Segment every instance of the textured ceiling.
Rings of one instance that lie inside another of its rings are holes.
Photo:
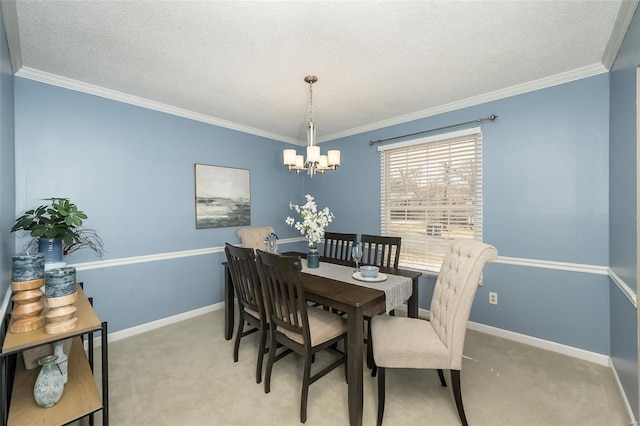
[[[177,114],[287,142],[304,144],[308,104],[308,87],[302,78],[311,73],[320,79],[314,86],[314,114],[320,141],[324,141],[605,72],[610,67],[638,2],[634,1],[539,1],[289,1],[279,2],[217,1],[201,2],[137,1],[34,1],[2,2],[2,9],[15,73],[21,76]]]

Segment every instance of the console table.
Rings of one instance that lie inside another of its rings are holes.
[[[4,339],[0,356],[1,393],[0,404],[0,425],[49,425],[53,426],[66,424],[89,415],[90,425],[94,424],[94,414],[102,409],[102,425],[109,426],[108,407],[108,357],[107,322],[100,322],[93,309],[91,298],[87,298],[81,285],[77,285],[78,296],[76,301],[78,324],[76,328],[59,334],[44,334],[44,327],[25,333],[7,333],[9,318],[8,314],[3,324],[2,335]],[[70,338],[73,339],[68,360],[68,381],[65,385],[62,397],[57,404],[49,408],[42,408],[37,405],[33,396],[33,388],[40,369],[26,370],[21,354],[24,350]],[[94,359],[93,336],[97,331],[101,332],[101,374],[102,396],[100,396],[94,377]],[[87,336],[88,354],[84,350],[84,337]]]

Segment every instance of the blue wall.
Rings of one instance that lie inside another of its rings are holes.
[[[620,278],[632,291],[637,293],[638,284],[637,245],[637,142],[637,68],[640,63],[640,13],[637,9],[610,74],[611,84],[610,168],[610,266]],[[637,419],[638,415],[638,349],[637,310],[629,299],[623,296],[620,290],[612,281],[611,286],[611,357],[630,404]]]
[[[0,307],[4,301],[8,304],[4,299],[9,290],[11,278],[11,257],[14,253],[14,238],[9,232],[14,223],[15,205],[15,181],[14,132],[14,106],[13,75],[3,20],[0,10],[0,183],[0,235],[3,235],[0,239]]]
[[[331,231],[379,232],[379,163],[377,150],[367,141],[463,121],[494,113],[500,116],[496,122],[484,125],[484,239],[498,248],[501,256],[598,265],[608,264],[608,78],[606,74],[326,144],[343,149],[343,165],[337,172],[311,178],[292,175],[281,167],[281,150],[285,144],[16,77],[16,100],[17,214],[50,196],[68,196],[90,215],[86,225],[100,231],[110,259],[222,246],[225,241],[237,241],[235,228],[196,231],[193,221],[193,163],[204,163],[251,169],[253,226],[272,225],[281,237],[296,236],[283,222],[290,200],[301,201],[303,192],[313,193],[321,207],[327,205],[336,215]],[[609,330],[608,279],[604,276],[496,264],[489,267],[472,312],[473,321],[605,354],[609,354]],[[222,253],[78,272],[95,297],[98,313],[118,330],[222,301]],[[434,280],[423,277],[421,306],[428,309]],[[95,260],[93,253],[85,250],[69,257],[71,263]],[[500,305],[488,305],[488,291],[499,292]]]
[[[608,266],[608,173],[609,81],[607,73],[597,76],[440,115],[323,144],[323,148],[339,147],[342,151],[344,173],[307,180],[307,189],[335,211],[336,219],[331,228],[337,231],[380,232],[380,200],[379,155],[376,148],[368,145],[370,141],[468,121],[495,113],[500,117],[494,122],[483,124],[483,187],[484,241],[497,246],[500,256],[601,266]],[[472,321],[604,354],[609,354],[609,278],[603,275],[497,264],[487,266],[483,286],[479,290],[471,314]],[[434,279],[422,278],[421,308],[429,308]],[[488,304],[488,291],[499,292],[498,306]]]
[[[87,227],[97,229],[107,252],[102,259],[109,260],[223,246],[225,242],[238,243],[237,228],[195,229],[194,194],[194,164],[199,163],[249,169],[251,174],[252,226],[273,226],[281,238],[297,236],[284,222],[292,195],[302,194],[304,181],[282,168],[281,153],[286,144],[21,78],[15,78],[16,156],[16,215],[39,204],[42,198],[57,196],[68,197],[88,214]],[[199,256],[83,271],[78,271],[78,279],[85,282],[88,292],[95,297],[95,305],[101,319],[110,322],[110,331],[116,331],[222,301],[223,287],[221,264],[224,254],[220,252]],[[66,262],[73,263],[99,260],[92,251],[82,250],[67,257]],[[16,251],[20,249],[29,238],[16,241]]]

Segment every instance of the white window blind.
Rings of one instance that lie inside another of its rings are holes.
[[[383,235],[402,237],[400,261],[401,266],[438,272],[452,239],[465,238],[482,240],[482,141],[481,128],[470,129],[379,147],[381,163],[381,231]]]

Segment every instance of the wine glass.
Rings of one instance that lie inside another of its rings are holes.
[[[354,242],[352,247],[352,251],[351,253],[356,265],[356,272],[360,271],[359,270],[359,263],[363,256],[362,247],[360,242]]]

